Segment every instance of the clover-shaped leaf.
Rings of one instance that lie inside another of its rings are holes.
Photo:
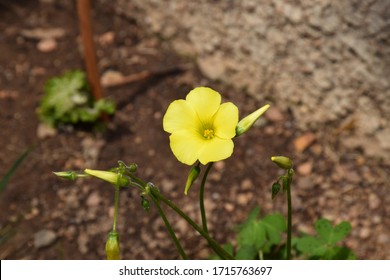
[[[332,225],[330,221],[326,219],[319,219],[315,224],[315,228],[319,236],[328,244],[333,245],[345,238],[349,233],[351,230],[351,225],[347,222],[342,222],[334,227]]]
[[[283,215],[279,214],[271,214],[266,216],[258,222],[266,229],[267,238],[273,246],[281,242],[282,234],[286,229],[286,224]]]

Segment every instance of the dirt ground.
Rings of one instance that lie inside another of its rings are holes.
[[[221,242],[232,241],[235,235],[234,226],[244,221],[248,211],[259,205],[263,214],[285,211],[286,205],[282,195],[272,202],[269,188],[280,173],[268,157],[282,153],[294,159],[296,173],[293,189],[293,233],[303,232],[313,233],[312,222],[323,217],[337,223],[347,219],[354,228],[344,243],[355,251],[359,259],[390,259],[390,191],[389,100],[389,31],[389,14],[385,12],[385,1],[369,1],[363,7],[353,1],[345,1],[347,7],[327,1],[328,5],[300,1],[270,1],[256,17],[256,5],[245,0],[240,8],[234,0],[220,6],[212,1],[202,0],[198,6],[177,1],[163,9],[164,1],[93,1],[93,20],[97,46],[97,53],[102,79],[109,79],[118,74],[128,75],[142,71],[185,66],[185,70],[104,90],[106,96],[116,101],[118,109],[105,134],[69,127],[49,131],[40,124],[36,114],[45,81],[68,70],[84,68],[79,35],[77,14],[74,1],[30,0],[0,0],[0,178],[24,150],[31,147],[32,151],[0,196],[0,259],[105,259],[104,244],[112,225],[114,189],[103,182],[85,179],[74,182],[59,180],[51,172],[60,170],[107,169],[116,165],[117,160],[138,163],[140,177],[157,185],[161,191],[194,219],[199,221],[196,185],[187,197],[183,193],[188,168],[176,160],[170,150],[168,135],[162,130],[162,117],[171,101],[184,97],[193,87],[201,85],[210,86],[221,93],[225,101],[232,101],[239,107],[241,117],[270,102],[271,108],[252,130],[236,140],[233,157],[215,165],[206,188],[206,206],[212,237]],[[121,192],[118,230],[121,236],[122,258],[127,259],[180,259],[178,254],[155,209],[148,214],[141,208],[139,194],[135,189]],[[168,216],[191,259],[206,259],[210,253],[206,243],[172,212]],[[268,33],[250,37],[251,24],[260,25],[254,18],[260,18],[267,26]],[[226,13],[241,23],[238,27],[228,22],[230,18],[208,25],[211,14],[220,20]],[[372,36],[360,36],[365,29],[357,23],[365,12],[365,26]],[[360,35],[359,41],[353,36],[338,36],[343,32]],[[298,43],[290,49],[292,39],[296,35]],[[232,35],[233,30],[243,37],[241,41]],[[278,19],[267,14],[278,11]],[[258,38],[268,43],[256,45]],[[256,51],[269,56],[254,56]],[[341,18],[339,10],[345,11]]]

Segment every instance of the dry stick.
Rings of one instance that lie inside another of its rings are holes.
[[[130,83],[136,82],[154,77],[159,76],[170,74],[178,72],[184,71],[189,68],[189,67],[185,65],[180,65],[182,66],[177,66],[169,67],[157,70],[144,70],[140,72],[126,76],[123,77],[117,80],[108,81],[104,83],[103,82],[103,87],[115,87],[124,85]]]
[[[97,65],[95,45],[93,40],[90,16],[90,11],[91,7],[90,0],[77,0],[77,8],[79,19],[79,27],[82,39],[84,50],[84,54],[87,73],[87,77],[92,89],[92,94],[95,101],[103,98],[103,94],[102,87],[100,83]]]

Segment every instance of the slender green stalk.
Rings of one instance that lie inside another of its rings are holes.
[[[286,246],[287,248],[286,259],[289,260],[291,259],[291,245],[292,225],[292,209],[291,190],[291,186],[292,176],[289,172],[288,176],[287,185],[287,242]]]
[[[115,193],[114,210],[113,227],[113,231],[116,231],[117,218],[118,214],[119,200],[119,188],[120,188],[117,184],[115,187]]]
[[[206,232],[190,218],[183,212],[173,203],[162,195],[157,189],[153,187],[151,189],[147,188],[147,184],[143,181],[129,172],[127,174],[132,180],[132,184],[138,187],[144,188],[144,190],[149,189],[149,190],[147,194],[152,197],[153,201],[157,200],[158,201],[162,201],[183,218],[203,237],[207,240],[209,244],[215,252],[217,254],[223,259],[234,259],[234,257],[223,249],[215,240],[211,238],[207,232]]]
[[[163,202],[188,222],[195,230],[199,232],[199,234],[207,240],[209,244],[215,252],[217,254],[223,259],[234,259],[234,257],[223,249],[214,239],[210,237],[208,233],[206,232],[190,218],[183,212],[173,203],[162,195],[156,189],[152,188],[151,191],[151,195],[155,196],[155,197]]]
[[[207,234],[208,232],[207,221],[205,209],[204,204],[204,191],[205,185],[207,178],[209,172],[213,164],[213,162],[210,162],[206,169],[201,183],[200,190],[200,200],[199,198],[200,204],[200,208],[202,224],[203,229]]]
[[[168,231],[172,238],[175,245],[181,256],[184,260],[188,260],[188,257],[184,251],[180,243],[175,234],[173,229],[166,216],[160,205],[159,201],[153,196],[151,196],[156,206],[159,213],[163,220]]]

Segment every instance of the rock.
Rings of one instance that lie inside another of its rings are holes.
[[[297,179],[297,183],[296,183],[299,188],[300,189],[305,190],[309,190],[313,188],[315,184],[313,183],[313,179],[310,177],[298,177]]]
[[[100,204],[101,200],[100,194],[98,192],[94,192],[92,193],[88,196],[88,197],[86,201],[86,205],[90,207],[98,206]]]
[[[224,170],[225,166],[225,162],[223,161],[219,161],[215,163],[214,162],[214,167],[218,172],[222,172]]]
[[[363,239],[365,239],[369,237],[370,237],[371,233],[371,232],[370,228],[363,228],[361,229],[360,229],[359,233],[359,237]]]
[[[4,90],[0,90],[0,99],[16,99],[19,95],[19,93],[15,91]]]
[[[38,139],[44,139],[50,137],[56,136],[57,132],[58,131],[54,128],[43,123],[40,123],[37,128],[37,135]]]
[[[61,37],[65,36],[66,33],[64,29],[60,28],[35,28],[37,29],[23,30],[21,31],[21,35],[24,37],[31,39],[36,39],[40,40],[49,39],[61,38]]]
[[[34,234],[34,247],[37,249],[45,247],[50,245],[55,241],[57,237],[55,232],[51,230],[49,230],[43,229],[45,230],[41,230]]]
[[[282,112],[276,107],[271,106],[267,111],[265,114],[265,117],[269,120],[273,122],[280,122],[284,120],[284,118]]]
[[[161,187],[163,191],[168,193],[173,191],[175,188],[175,182],[171,180],[164,178],[161,182]]]
[[[377,132],[375,136],[377,139],[381,148],[383,149],[390,150],[390,128],[386,128],[386,129],[381,130]]]
[[[234,211],[235,207],[234,208],[234,204],[230,203],[226,203],[225,205],[224,203],[224,209],[228,212],[230,213]]]
[[[211,56],[207,56],[199,57],[197,61],[199,67],[202,73],[207,77],[212,80],[216,80],[221,78],[223,75],[225,71],[224,59],[222,55],[218,53],[215,54]]]
[[[313,168],[313,163],[309,161],[304,163],[303,163],[299,165],[298,164],[297,172],[301,175],[309,175],[311,172]]]
[[[381,202],[378,196],[374,193],[370,193],[368,198],[369,208],[372,209],[376,209],[380,206]]]
[[[57,42],[55,39],[51,38],[46,38],[48,39],[43,39],[38,42],[37,47],[37,48],[40,52],[47,53],[54,51],[57,47]]]
[[[390,241],[390,237],[389,235],[385,233],[380,233],[382,234],[379,234],[377,238],[378,242],[378,243],[383,244],[388,244]]]
[[[114,40],[115,36],[115,33],[111,31],[108,31],[99,36],[98,40],[99,42],[102,46],[106,46],[112,44]]]
[[[253,193],[241,193],[237,195],[237,203],[242,206],[247,205],[252,198],[253,197]]]
[[[302,18],[302,11],[298,6],[294,6],[287,3],[284,3],[282,11],[286,18],[291,22],[295,24],[297,24],[301,22]]]
[[[244,190],[251,190],[253,187],[253,183],[251,179],[250,178],[246,178],[242,181],[241,185],[241,189]]]
[[[310,133],[305,133],[305,134],[301,136],[296,138],[293,143],[294,145],[295,150],[298,152],[302,152],[312,144],[316,139],[316,137],[314,133],[312,133],[308,132]]]
[[[329,72],[324,70],[317,70],[314,72],[313,79],[313,80],[316,86],[322,90],[325,91],[330,90],[333,86],[333,84],[329,76]]]
[[[102,86],[106,87],[112,85],[120,83],[123,79],[123,74],[117,71],[109,70],[105,72],[104,72],[100,80],[102,85]]]
[[[176,227],[177,231],[183,234],[187,232],[188,230],[188,226],[187,222],[183,219],[179,219],[175,225],[175,229]]]
[[[84,138],[81,143],[83,150],[83,154],[85,161],[85,165],[88,166],[95,166],[100,153],[102,147],[104,146],[105,142],[103,139],[97,139],[89,137],[88,138]]]
[[[86,254],[88,251],[88,235],[84,233],[81,232],[78,237],[77,240],[77,242],[79,250],[82,254]]]

